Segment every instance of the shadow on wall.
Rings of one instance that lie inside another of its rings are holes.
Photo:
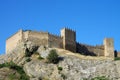
[[[115,50],[114,53],[114,57],[120,57],[120,51]]]
[[[76,52],[82,54],[83,55],[96,56],[98,56],[93,52],[89,51],[87,47],[83,45],[81,45],[78,43],[76,43],[77,48],[76,46]]]
[[[114,52],[114,57],[118,57],[118,53],[116,49]]]

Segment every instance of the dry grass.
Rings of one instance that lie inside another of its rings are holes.
[[[57,50],[55,51],[57,51],[59,55],[64,55],[73,56],[77,57],[81,59],[89,59],[100,60],[104,60],[108,59],[112,60],[112,58],[105,57],[103,56],[100,57],[96,56],[98,57],[94,56],[88,56],[82,55],[78,53],[74,53],[70,51],[62,49],[57,48],[53,48]]]

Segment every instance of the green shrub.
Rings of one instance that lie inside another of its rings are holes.
[[[61,71],[64,69],[62,67],[58,67],[58,70]]]
[[[115,57],[114,60],[117,61],[115,60],[120,60],[120,57]]]
[[[16,70],[20,75],[20,79],[17,80],[29,80],[29,78],[25,73],[23,69],[23,67],[16,65],[14,62],[10,61],[12,62],[8,62],[1,64],[0,63],[0,68],[7,67],[11,69]],[[15,76],[11,75],[9,76],[12,78]]]
[[[27,57],[26,62],[30,62],[31,60],[32,59],[28,58]]]
[[[57,50],[51,50],[48,56],[47,57],[48,62],[56,64],[57,62],[58,64],[59,59],[58,55],[56,51]]]
[[[102,77],[97,77],[90,79],[93,80],[110,80],[104,76],[100,76]]]
[[[14,74],[10,74],[8,75],[9,79],[10,80],[18,79],[16,78],[18,77]]]
[[[83,78],[82,80],[89,80],[87,78]]]
[[[64,80],[68,78],[63,74],[61,74],[61,76]]]

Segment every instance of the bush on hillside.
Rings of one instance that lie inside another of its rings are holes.
[[[120,60],[120,57],[115,57],[114,60],[117,61],[115,60]]]
[[[5,62],[7,63],[0,64],[0,68],[7,67],[11,69],[16,70],[20,75],[20,79],[17,80],[29,80],[29,78],[25,73],[23,69],[23,67],[19,66],[13,62],[12,61],[10,62]]]
[[[51,50],[48,56],[47,57],[48,62],[53,63],[55,64],[59,62],[59,58],[57,53],[56,50]]]
[[[58,67],[58,70],[61,71],[64,69],[62,67]]]
[[[30,62],[31,60],[32,59],[28,57],[26,60],[26,62]]]

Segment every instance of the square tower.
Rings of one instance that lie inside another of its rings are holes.
[[[105,38],[104,41],[104,55],[105,57],[109,57],[114,58],[114,42],[112,38]]]
[[[63,40],[63,48],[67,50],[69,50],[73,52],[76,52],[76,32],[72,30],[64,28],[61,30],[61,36]]]

